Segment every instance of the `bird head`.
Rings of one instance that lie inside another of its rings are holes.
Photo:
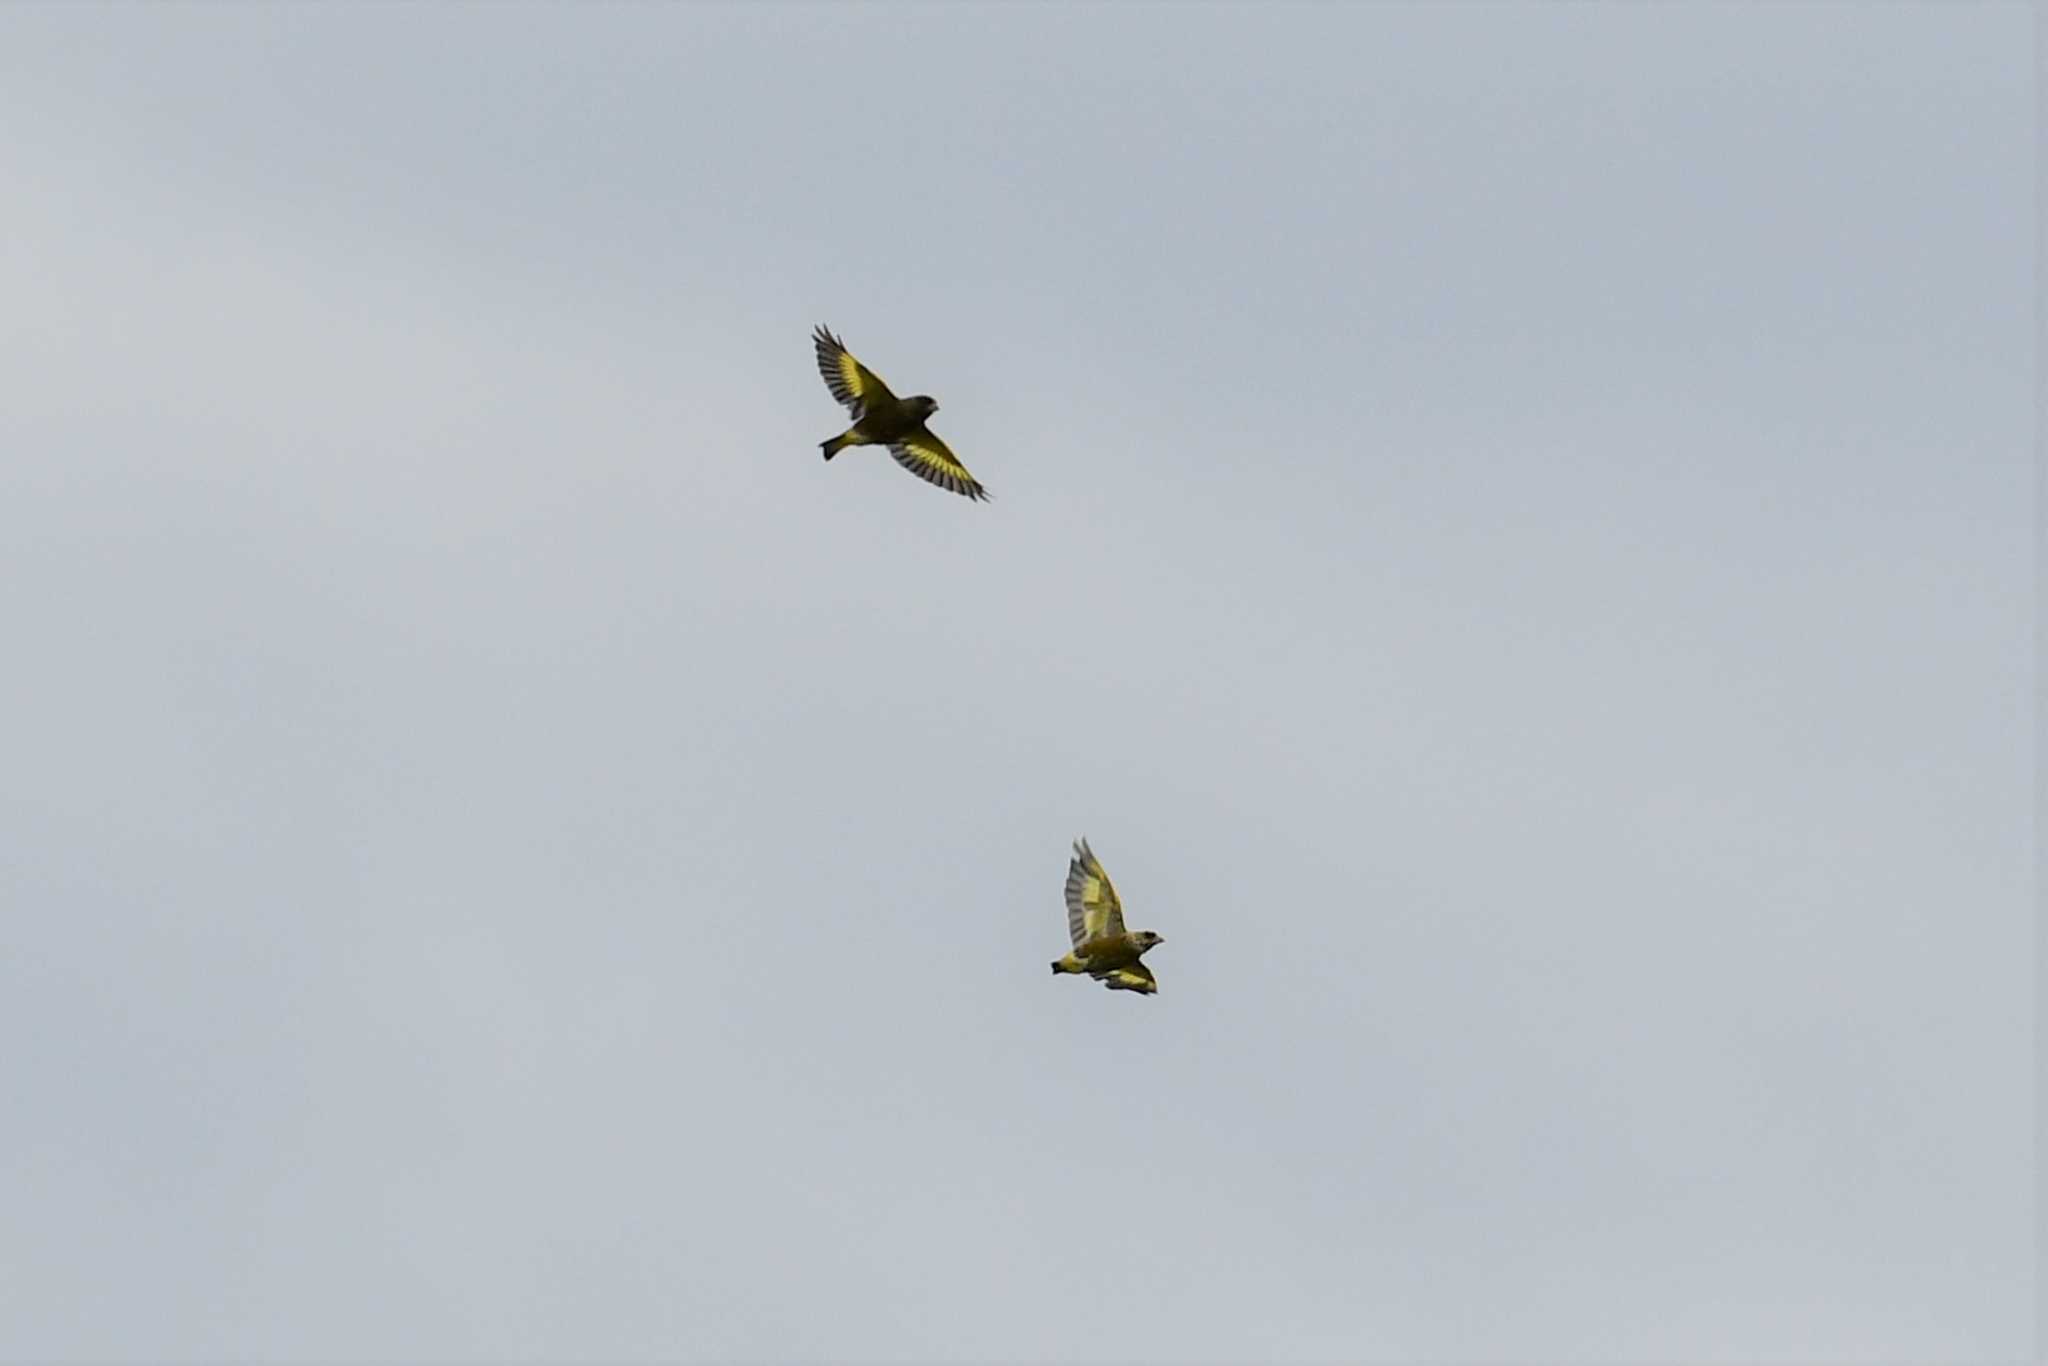
[[[1163,936],[1148,930],[1137,932],[1134,937],[1140,953],[1145,952],[1165,942]]]
[[[927,418],[937,411],[940,405],[930,396],[918,395],[905,400],[905,405],[921,420]]]

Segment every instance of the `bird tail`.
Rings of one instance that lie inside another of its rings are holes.
[[[851,443],[849,439],[849,434],[843,434],[821,443],[821,450],[824,460],[829,461],[841,450]]]

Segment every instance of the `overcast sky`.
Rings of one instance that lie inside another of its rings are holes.
[[[0,1357],[24,1360],[528,1361],[1945,1360],[2019,1357],[2029,1348],[2032,98],[2025,5],[173,7],[0,7],[0,903]],[[916,481],[875,450],[817,458],[843,424],[809,352],[823,321],[900,392],[938,396],[937,429],[996,497],[980,506]],[[1087,834],[1158,950],[1153,1000],[1053,976],[1068,842]]]

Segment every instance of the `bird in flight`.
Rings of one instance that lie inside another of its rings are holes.
[[[813,331],[819,371],[833,397],[847,407],[855,422],[846,432],[820,444],[825,461],[850,445],[886,445],[897,463],[924,480],[978,501],[991,497],[942,440],[926,428],[926,420],[939,408],[935,400],[923,394],[900,400],[823,325]]]
[[[1109,878],[1084,838],[1076,844],[1065,884],[1065,900],[1073,951],[1050,965],[1055,974],[1088,974],[1111,990],[1127,990],[1149,995],[1157,992],[1154,974],[1140,961],[1143,954],[1165,940],[1152,931],[1126,931],[1120,902]]]

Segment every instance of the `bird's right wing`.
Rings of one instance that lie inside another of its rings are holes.
[[[901,466],[924,480],[977,501],[989,501],[990,494],[965,468],[944,441],[921,427],[889,445],[891,454]]]
[[[859,420],[871,407],[892,405],[896,400],[894,395],[877,376],[854,358],[841,341],[821,325],[814,330],[814,342],[820,374],[833,397],[847,407],[854,419]]]
[[[1084,838],[1076,844],[1064,889],[1071,939],[1075,947],[1106,934],[1121,935],[1125,932],[1120,902],[1110,880]]]
[[[1150,970],[1141,962],[1103,974],[1098,978],[1108,990],[1127,990],[1149,995],[1157,992],[1156,978]]]

